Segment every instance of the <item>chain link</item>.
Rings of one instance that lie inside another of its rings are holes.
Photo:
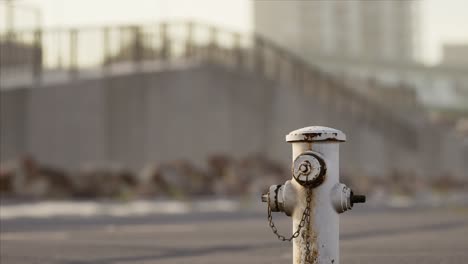
[[[306,242],[305,263],[313,263],[310,255],[311,249],[309,233],[310,229],[310,208],[312,197],[312,192],[311,188],[307,188],[306,199],[307,205],[303,212],[300,222],[295,232],[288,238],[278,233],[278,230],[273,221],[272,212],[270,204],[270,195],[268,191],[267,195],[267,199],[268,217],[269,225],[273,232],[279,240],[284,241],[291,241],[299,236],[300,232],[304,227],[307,223],[306,230],[304,239]]]

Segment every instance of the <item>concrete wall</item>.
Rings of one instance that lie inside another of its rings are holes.
[[[1,129],[1,161],[17,158],[24,154],[30,154],[47,164],[74,169],[84,164],[116,162],[137,169],[148,162],[178,159],[188,159],[202,164],[207,156],[211,154],[223,153],[239,156],[266,150],[267,140],[264,136],[266,123],[270,114],[271,93],[262,81],[254,76],[240,74],[213,67],[200,67],[186,70],[166,71],[157,73],[116,76],[108,78],[37,87],[1,91],[2,104]]]
[[[28,98],[31,90],[21,89],[5,91],[0,91],[0,155],[1,161],[15,158],[26,152],[27,148],[26,135],[28,119]]]
[[[102,87],[102,81],[78,81],[65,85],[57,85],[32,89],[27,89],[28,98],[26,106],[27,131],[25,132],[26,152],[42,161],[52,165],[68,168],[73,167],[80,163],[102,160],[106,158],[106,125],[105,91]]]
[[[401,142],[386,138],[362,120],[353,118],[343,109],[321,100],[309,91],[302,91],[249,74],[214,66],[196,66],[189,69],[116,76],[106,78],[33,88],[1,91],[0,148],[2,161],[17,158],[20,154],[30,153],[41,161],[56,166],[73,169],[88,163],[118,163],[136,170],[150,162],[160,162],[178,159],[188,159],[202,166],[209,155],[223,153],[239,157],[255,153],[265,153],[271,158],[289,164],[291,156],[291,148],[284,137],[291,130],[310,125],[321,125],[334,127],[347,133],[348,142],[341,144],[342,172],[354,175],[388,175],[398,171],[427,175],[445,172],[468,177],[465,160],[467,146],[460,145],[451,135],[448,139],[441,132],[423,133],[415,149],[410,148]]]

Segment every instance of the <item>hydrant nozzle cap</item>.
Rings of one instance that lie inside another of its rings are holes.
[[[290,132],[286,137],[286,142],[304,142],[327,141],[337,141],[342,142],[346,141],[346,135],[342,131],[335,129],[327,127],[319,126],[309,126],[311,127],[306,127]]]

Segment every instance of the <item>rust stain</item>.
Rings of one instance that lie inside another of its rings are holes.
[[[327,135],[329,136],[320,139],[320,141],[333,141],[340,142],[343,140],[338,140],[337,137],[338,137],[338,133],[325,133],[318,132],[314,133],[306,133],[302,134],[304,142],[305,141],[313,141],[317,138]]]
[[[321,135],[324,133],[307,133],[303,134],[303,135],[306,140],[312,140],[316,138],[317,137],[323,136]]]
[[[314,209],[316,205],[315,202],[315,195],[313,191],[310,207],[310,224],[308,228],[309,232],[308,236],[310,243],[310,249],[309,262],[306,262],[306,248],[307,228],[301,232],[301,236],[299,236],[300,240],[298,243],[300,244],[299,249],[299,254],[296,255],[296,261],[293,263],[299,263],[318,264],[319,256],[319,251],[317,245],[317,240],[318,236],[317,232],[314,227],[314,222],[315,216],[314,218],[315,211]]]
[[[316,202],[315,199],[315,193],[316,192],[312,191],[312,196],[310,208],[310,222],[309,231],[310,229],[309,237],[311,245],[311,254],[310,258],[311,262],[310,263],[314,264],[318,263],[318,258],[319,254],[317,244],[317,240],[318,236],[317,231],[314,227],[314,219]]]

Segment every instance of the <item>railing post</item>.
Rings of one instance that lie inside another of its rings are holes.
[[[119,42],[118,52],[114,58],[113,59],[113,63],[118,63],[122,61],[130,60],[130,56],[128,54],[128,49],[132,48],[125,45],[131,45],[128,43],[126,43],[127,28],[125,26],[121,26],[119,27],[118,28],[118,44]]]
[[[234,52],[235,59],[234,57],[234,63],[235,63],[237,68],[240,69],[242,68],[243,64],[243,57],[241,45],[241,35],[238,33],[233,33]]]
[[[254,49],[256,61],[255,64],[255,71],[263,75],[265,71],[264,59],[264,45],[263,38],[262,40],[259,36],[255,37]]]
[[[208,58],[212,61],[216,61],[218,53],[218,45],[217,41],[218,35],[218,30],[217,28],[213,26],[214,27],[210,27],[210,42],[208,52]]]
[[[112,56],[110,52],[109,28],[108,27],[104,27],[102,32],[103,42],[103,59],[102,64],[104,74],[109,72],[109,68],[112,62]]]
[[[140,27],[136,26],[132,26],[133,43],[132,58],[133,60],[135,72],[141,70],[143,56],[144,50],[144,45],[142,41]]]
[[[70,77],[72,78],[76,78],[78,73],[78,33],[76,29],[72,29],[69,31],[70,37],[69,35],[70,41],[70,62],[69,67]]]
[[[33,70],[32,68],[33,74],[34,79],[37,85],[40,83],[42,79],[42,58],[43,60],[42,52],[43,54],[42,45],[42,31],[38,28],[34,33],[34,40],[33,59],[32,64]]]
[[[185,50],[185,57],[188,58],[189,58],[194,55],[194,44],[193,33],[194,25],[192,21],[191,21],[187,23],[187,32]]]
[[[162,23],[161,25],[160,23],[160,35],[161,43],[160,54],[160,58],[163,60],[168,60],[170,55],[170,45],[168,37],[168,27],[166,23]]]
[[[11,0],[6,2],[5,18],[6,38],[7,42],[13,41],[14,37],[14,29],[15,27],[14,22],[15,24],[14,17],[15,19],[14,12],[14,8]]]

